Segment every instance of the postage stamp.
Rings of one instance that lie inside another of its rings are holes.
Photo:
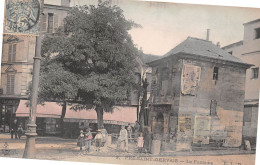
[[[38,27],[39,22],[40,12],[40,4],[38,0],[6,0],[5,16],[4,29],[4,33],[6,34],[19,35],[38,35],[39,31],[39,25]]]

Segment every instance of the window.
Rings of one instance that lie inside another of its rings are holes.
[[[15,75],[7,75],[7,94],[14,94],[15,79]]]
[[[218,67],[214,67],[213,74],[213,80],[218,80]]]
[[[260,28],[256,28],[258,29],[255,29],[255,39],[259,39],[260,37]]]
[[[9,44],[8,60],[8,62],[14,62],[16,58],[16,44]]]
[[[211,100],[210,107],[210,115],[212,116],[216,116],[216,112],[217,102],[216,100]]]
[[[53,31],[54,15],[53,13],[48,13],[48,27],[47,31],[48,33],[52,33]]]
[[[41,31],[43,32],[47,32],[47,15],[45,12],[42,16],[41,14],[41,23],[42,21],[41,26]]]
[[[258,79],[259,69],[260,68],[252,68],[252,79]]]

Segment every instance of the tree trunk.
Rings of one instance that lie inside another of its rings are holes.
[[[64,119],[66,112],[66,108],[67,104],[66,101],[64,101],[62,107],[62,112],[61,116],[60,120],[61,118],[60,124],[61,132],[61,136],[64,136],[65,135],[64,126]]]
[[[103,108],[99,107],[96,107],[97,117],[98,130],[99,129],[100,129],[104,126],[103,121]]]
[[[140,130],[143,132],[144,124],[145,120],[144,122],[144,112],[147,105],[147,88],[149,84],[147,81],[147,79],[146,79],[144,80],[143,81],[143,95],[142,99],[141,104],[139,115]]]

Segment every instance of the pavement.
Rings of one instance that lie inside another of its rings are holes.
[[[205,151],[177,152],[166,152],[160,155],[155,156],[151,154],[145,153],[138,153],[135,143],[129,143],[129,152],[121,152],[116,149],[116,144],[112,144],[111,146],[107,147],[102,147],[99,152],[95,146],[91,146],[90,152],[80,151],[76,145],[78,140],[74,139],[65,139],[57,137],[37,137],[36,140],[36,159],[55,160],[85,162],[107,163],[118,164],[131,164],[136,163],[149,164],[178,164],[183,165],[187,164],[189,165],[194,164],[201,165],[199,164],[210,165],[253,165],[255,161],[255,153],[247,151],[236,149],[229,150]],[[9,134],[0,134],[0,149],[1,151],[5,148],[4,146],[7,142],[10,152],[6,155],[2,152],[0,152],[0,157],[17,158],[22,158],[25,146],[26,141],[26,137],[24,136],[20,139],[11,139]]]

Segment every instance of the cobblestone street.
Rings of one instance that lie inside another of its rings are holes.
[[[137,152],[134,142],[129,144],[129,152],[120,152],[116,150],[116,146],[117,145],[113,144],[109,147],[104,147],[98,152],[96,147],[92,145],[90,152],[80,151],[76,144],[76,139],[64,139],[56,137],[38,137],[36,140],[36,146],[37,150],[36,159],[56,160],[69,161],[85,162],[108,163],[114,163],[127,164],[140,163],[140,160],[144,164],[181,164],[179,165],[191,164],[226,165],[253,165],[255,160],[255,154],[244,151],[234,150],[204,151],[182,152],[174,152],[162,155],[154,156],[150,154],[143,153],[141,154]],[[26,140],[26,137],[24,136],[20,139],[10,139],[10,134],[0,134],[0,145],[2,150],[5,142],[7,142],[10,150],[10,154],[4,155],[2,151],[0,157],[22,158]],[[239,155],[239,160],[237,156],[237,155]],[[205,155],[210,155],[206,157]]]

